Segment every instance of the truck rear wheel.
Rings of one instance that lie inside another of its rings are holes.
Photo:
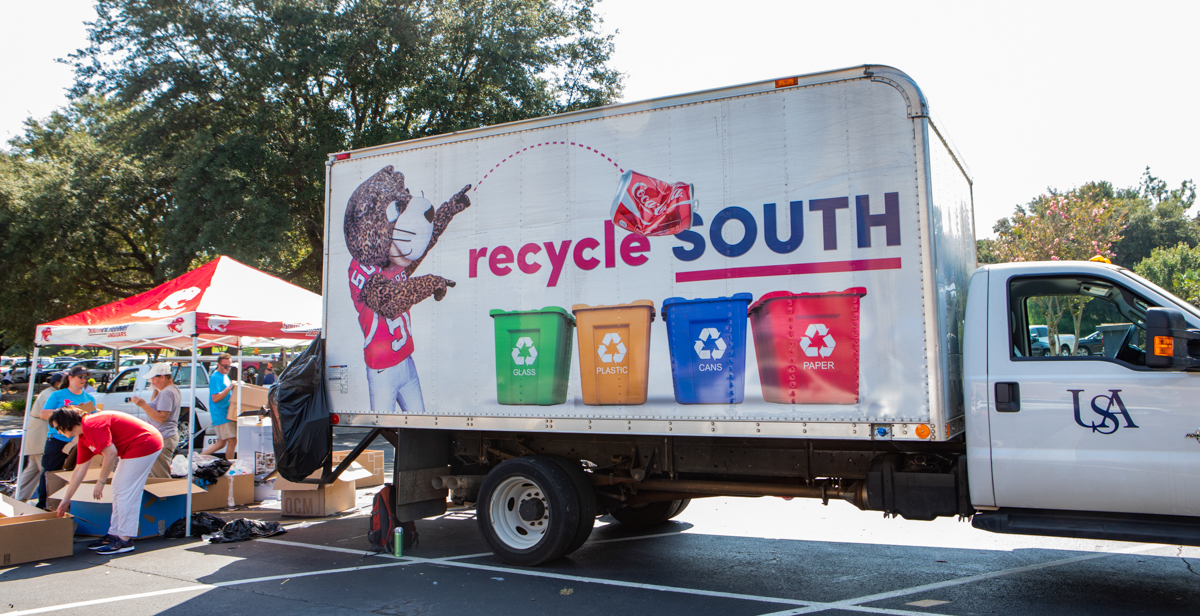
[[[477,521],[485,540],[497,556],[506,563],[523,566],[533,566],[564,556],[578,537],[580,525],[580,495],[569,473],[554,461],[542,456],[531,456],[511,459],[500,464],[487,475],[481,487],[477,510]]]
[[[656,502],[634,507],[626,507],[614,510],[611,514],[622,525],[632,529],[640,529],[663,523],[673,518],[683,511],[690,503],[690,499]]]
[[[581,462],[556,455],[549,455],[545,457],[557,464],[572,478],[576,491],[579,496],[579,524],[575,536],[564,555],[571,554],[584,544],[589,537],[594,527],[597,509],[595,493],[587,474],[583,470]]]

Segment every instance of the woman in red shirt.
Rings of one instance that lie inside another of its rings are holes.
[[[109,533],[105,537],[88,545],[89,549],[108,555],[132,551],[134,547],[130,539],[137,535],[142,493],[148,476],[163,446],[163,440],[158,430],[146,422],[125,413],[109,411],[86,415],[77,407],[65,407],[54,411],[49,420],[50,427],[70,438],[79,437],[77,464],[64,497],[58,507],[57,513],[60,518],[69,511],[71,500],[91,465],[92,458],[99,453],[105,456],[93,493],[95,500],[102,498],[108,476],[112,473],[113,502]]]

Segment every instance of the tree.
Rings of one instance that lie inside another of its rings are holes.
[[[1196,196],[1195,182],[1184,180],[1177,189],[1169,189],[1166,182],[1152,175],[1148,166],[1143,174],[1139,187],[1113,191],[1108,187],[1111,197],[1119,202],[1125,214],[1127,227],[1115,249],[1114,263],[1132,268],[1158,248],[1175,246],[1181,243],[1193,248],[1200,245],[1200,230],[1195,221],[1186,217],[1187,212],[1195,202]]]
[[[1149,257],[1140,261],[1134,269],[1141,275],[1182,299],[1195,305],[1200,305],[1200,248],[1182,242],[1173,247],[1155,248]]]
[[[160,159],[173,177],[171,206],[164,215],[164,242],[178,248],[178,255],[222,252],[318,290],[323,250],[324,168],[327,153],[575,110],[614,101],[620,92],[620,75],[605,66],[612,51],[612,37],[599,35],[593,0],[203,0],[191,2],[147,2],[136,0],[97,0],[98,19],[90,27],[90,46],[74,55],[77,78],[74,95],[101,94],[129,107],[122,123],[132,154]]]
[[[1018,206],[1012,217],[998,222],[995,229],[998,235],[992,247],[995,256],[1004,262],[1074,260],[1087,260],[1095,256],[1112,257],[1114,245],[1121,240],[1125,214],[1116,202],[1107,196],[1111,189],[1104,184],[1091,183],[1065,193],[1052,192],[1034,199],[1026,208]],[[1051,353],[1058,353],[1058,324],[1065,313],[1072,314],[1076,339],[1079,339],[1086,302],[1083,298],[1047,296],[1033,300],[1047,320]]]

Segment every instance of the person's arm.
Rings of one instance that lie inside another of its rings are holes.
[[[233,384],[232,379],[229,379],[229,385],[218,393],[211,394],[212,400],[214,402],[219,402],[225,399],[229,394],[233,388]]]
[[[68,485],[67,491],[56,510],[56,515],[63,518],[69,510],[71,499],[84,479],[91,465],[92,460],[90,457],[85,463],[77,464]]]
[[[148,414],[149,417],[160,423],[164,423],[169,420],[170,414],[167,412],[161,411],[152,406],[143,399],[135,396],[129,400]]]
[[[100,452],[105,456],[104,463],[101,468],[93,495],[95,500],[100,500],[103,496],[104,489],[107,479],[114,469],[118,462],[118,452],[114,444],[110,444]]]

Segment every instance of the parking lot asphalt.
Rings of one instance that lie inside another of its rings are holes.
[[[443,517],[419,522],[420,544],[400,558],[369,553],[366,537],[372,489],[358,491],[358,509],[327,519],[299,520],[281,518],[272,504],[219,513],[224,518],[246,517],[282,521],[289,532],[272,538],[231,544],[208,544],[198,540],[142,539],[133,553],[109,558],[88,552],[80,537],[73,557],[0,569],[0,616],[51,613],[196,614],[241,613],[427,615],[475,613],[514,614],[573,614],[652,613],[659,616],[864,613],[893,614],[1195,614],[1200,607],[1200,548],[993,535],[955,520],[911,522],[859,511],[845,504],[771,498],[697,500],[674,522],[636,533],[601,520],[588,543],[570,556],[537,568],[512,567],[491,556],[479,535],[472,510],[454,511]]]

